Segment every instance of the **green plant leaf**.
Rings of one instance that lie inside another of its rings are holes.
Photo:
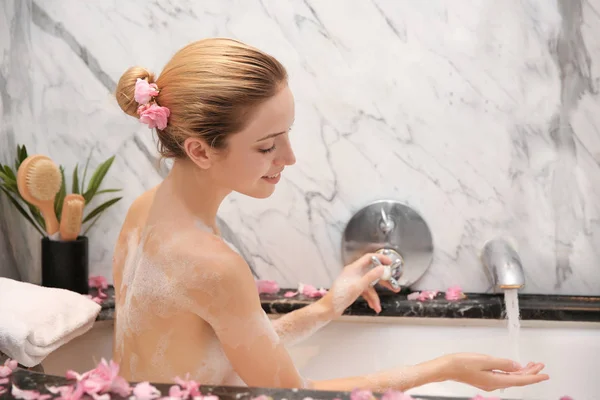
[[[104,189],[97,192],[96,191],[96,195],[98,195],[108,193],[113,193],[122,191],[122,189]]]
[[[25,145],[23,145],[17,147],[17,158],[15,161],[15,169],[17,172],[21,164],[28,156],[27,150]]]
[[[41,227],[45,230],[45,221],[38,208],[26,202],[25,203],[27,204],[31,214]]]
[[[98,190],[103,180],[111,166],[114,160],[115,156],[112,156],[98,167],[90,179],[87,191],[83,194],[86,204],[90,202],[93,198]]]
[[[66,196],[66,184],[64,172],[64,168],[61,166],[59,166],[62,180],[61,181],[61,185],[60,189],[55,198],[54,207],[57,219],[60,221],[62,210],[64,199]]]
[[[79,188],[78,171],[78,165],[77,163],[74,169],[72,180],[72,193],[75,194],[79,194],[80,192]]]
[[[0,186],[0,190],[4,192],[11,202],[17,209],[26,219],[26,220],[30,222],[39,233],[44,236],[47,236],[44,232],[42,228],[36,224],[32,218],[18,202],[12,196],[5,188]]]
[[[18,190],[18,187],[16,182],[12,181],[6,181],[1,185],[4,187],[22,199],[22,198]]]
[[[101,213],[122,199],[122,197],[117,197],[119,198],[114,198],[105,202],[93,210],[83,219],[82,224],[87,222]]]
[[[7,165],[4,165],[3,168],[6,175],[11,179],[16,182],[16,176],[12,169]]]
[[[91,149],[85,164],[83,175],[81,182],[81,192],[83,193],[85,190],[85,181],[88,169],[88,168],[92,153],[92,149]]]
[[[95,224],[99,219],[103,212],[100,212],[88,226],[83,233],[82,236],[86,236],[88,232]]]

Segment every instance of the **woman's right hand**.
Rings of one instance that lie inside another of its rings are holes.
[[[487,355],[474,353],[457,353],[441,357],[445,360],[444,366],[446,379],[464,383],[486,391],[491,391],[516,386],[524,386],[541,382],[549,379],[548,375],[540,373],[544,366],[542,363],[530,363],[523,367],[511,360],[492,357]]]

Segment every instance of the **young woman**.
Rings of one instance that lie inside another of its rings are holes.
[[[380,311],[379,298],[370,283],[382,276],[383,266],[369,271],[371,253],[345,267],[326,295],[311,305],[271,322],[263,311],[252,274],[246,262],[220,238],[215,216],[223,199],[233,191],[257,198],[266,198],[272,194],[285,169],[296,162],[288,136],[294,117],[294,101],[284,67],[273,57],[237,41],[226,39],[208,39],[191,43],[176,53],[157,79],[144,68],[132,67],[119,80],[116,97],[123,111],[156,129],[161,155],[174,159],[172,170],[162,183],[134,201],[126,217],[116,246],[113,270],[117,305],[114,356],[125,378],[136,381],[171,382],[174,377],[187,375],[203,384],[233,384],[263,387],[310,388],[325,390],[349,390],[360,388],[382,391],[389,388],[404,390],[431,382],[454,380],[488,390],[536,383],[547,379],[542,364],[532,363],[522,367],[511,361],[478,354],[451,354],[418,365],[377,372],[369,375],[322,381],[307,381],[298,373],[286,349],[286,345],[309,335],[339,315],[362,294],[372,309]],[[377,255],[385,265],[391,262],[386,257]]]

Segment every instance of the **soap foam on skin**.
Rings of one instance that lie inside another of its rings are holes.
[[[227,304],[236,304],[235,293],[222,293],[217,290],[220,274],[213,269],[205,270],[190,262],[190,257],[179,250],[187,238],[184,231],[174,229],[168,235],[163,227],[159,239],[153,228],[147,228],[140,237],[139,231],[132,231],[127,240],[127,251],[123,267],[117,316],[115,350],[122,360],[125,355],[124,345],[126,340],[135,341],[152,331],[158,334],[166,328],[156,323],[157,318],[171,318],[178,313],[193,313],[206,321],[213,320],[212,315],[227,312]],[[190,378],[203,382],[217,384],[229,380],[241,381],[230,364],[219,340],[212,331],[208,338],[200,339],[203,353],[197,368],[190,371]],[[261,310],[252,319],[245,318],[238,323],[222,327],[221,335],[231,344],[250,348],[267,340],[274,348],[283,344],[265,311]],[[140,355],[134,353],[135,349],[128,349],[130,379],[138,380],[153,375],[169,383],[176,374],[176,367],[169,362],[170,345],[177,339],[174,331],[167,331],[159,337],[147,368],[139,364]],[[200,290],[211,299],[210,304],[197,304],[189,294],[189,290]],[[198,223],[194,226],[206,232],[210,231],[206,226]],[[153,253],[146,253],[144,246],[151,248],[155,245]],[[207,236],[207,240],[221,241],[216,237]],[[282,378],[276,373],[275,379],[280,382]],[[211,243],[204,243],[209,248]]]
[[[176,257],[166,258],[165,256],[173,253],[173,239],[162,242],[157,253],[161,256],[151,260],[143,249],[144,243],[152,236],[146,233],[141,237],[136,229],[130,233],[127,242],[127,252],[124,263],[122,281],[120,287],[121,294],[116,315],[117,322],[115,330],[115,350],[123,359],[125,338],[132,338],[153,330],[165,329],[149,323],[149,316],[168,318],[179,312],[194,311],[199,314],[203,314],[186,294],[184,283],[190,283],[185,278],[193,272],[197,278],[192,280],[197,282],[203,274],[199,271],[191,269],[191,265]],[[206,356],[211,358],[209,368],[200,368],[196,371],[188,371],[197,374],[193,379],[209,378],[211,382],[219,382],[226,374],[230,373],[232,369],[217,339],[213,335],[214,341],[208,344]],[[166,381],[171,381],[174,376],[172,367],[168,361],[167,354],[171,339],[171,332],[167,332],[160,337],[151,362],[153,373],[163,375]],[[132,376],[137,376],[139,372],[138,364],[139,356],[131,351],[129,358],[130,362],[129,369]],[[214,283],[215,273],[203,273],[211,277]],[[176,239],[177,234],[170,237]]]
[[[330,322],[329,320],[323,321],[319,321],[316,315],[313,319],[306,318],[300,323],[296,321],[292,321],[285,317],[289,314],[287,314],[271,322],[282,342],[287,346],[291,346],[300,343],[311,336]]]

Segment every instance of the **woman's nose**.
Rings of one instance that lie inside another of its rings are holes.
[[[274,163],[279,166],[284,166],[282,165],[289,166],[294,165],[296,162],[296,158],[290,143],[288,139],[284,148],[279,155],[280,156],[275,159]]]

